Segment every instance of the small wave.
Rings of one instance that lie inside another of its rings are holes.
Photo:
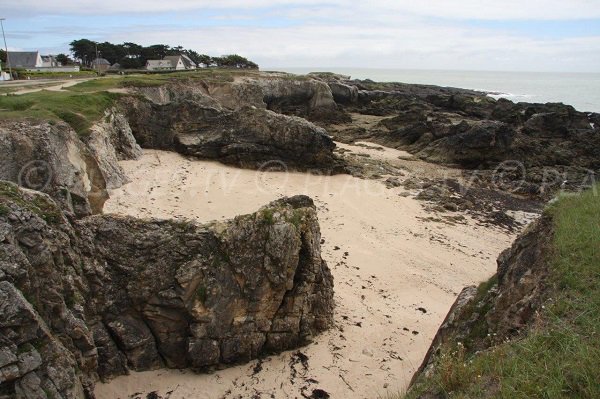
[[[526,101],[536,97],[536,95],[528,94],[515,94],[511,93],[495,92],[489,92],[487,95],[497,100],[501,98],[504,98],[513,101],[517,102],[520,101]]]

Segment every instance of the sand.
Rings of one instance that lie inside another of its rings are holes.
[[[336,309],[334,328],[318,337],[314,343],[299,350],[308,357],[308,367],[304,368],[292,351],[209,374],[199,375],[189,371],[167,370],[133,373],[96,386],[98,399],[142,397],[155,390],[161,397],[179,398],[260,397],[268,398],[309,397],[315,389],[322,389],[335,398],[374,398],[402,392],[422,360],[432,339],[457,295],[464,286],[479,283],[495,273],[497,255],[510,245],[515,236],[497,228],[479,226],[467,216],[467,223],[452,225],[426,220],[429,215],[415,198],[401,196],[403,187],[389,189],[380,181],[364,180],[346,175],[320,176],[299,173],[265,172],[238,169],[213,162],[189,160],[175,153],[145,150],[141,160],[121,162],[132,182],[112,192],[104,212],[146,217],[195,219],[200,222],[232,218],[236,215],[253,212],[266,203],[285,195],[306,194],[313,198],[317,206],[324,243],[323,255],[334,275]],[[410,156],[400,151],[342,145],[346,149],[387,160]]]

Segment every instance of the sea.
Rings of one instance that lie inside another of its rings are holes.
[[[514,102],[544,103],[549,102],[560,102],[571,105],[581,112],[600,112],[600,73],[561,73],[539,72],[503,72],[479,71],[422,70],[385,69],[359,68],[281,68],[261,68],[265,70],[276,70],[299,74],[305,74],[311,72],[326,71],[349,75],[353,78],[385,82],[396,82],[425,84],[478,90],[493,93],[489,95],[496,98],[504,97]]]

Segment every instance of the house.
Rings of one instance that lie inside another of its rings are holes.
[[[174,69],[170,60],[148,60],[146,64],[146,69],[150,71],[170,70]]]
[[[31,72],[77,72],[80,70],[79,66],[72,65],[70,66],[62,66],[60,62],[58,62],[54,56],[50,55],[44,56],[40,56],[39,51],[24,52],[12,51],[8,51],[8,65],[14,69],[24,69]]]
[[[109,61],[103,58],[97,58],[92,61],[91,67],[94,71],[101,72],[99,73],[105,72],[109,69],[111,65]]]
[[[46,56],[41,56],[42,60],[42,67],[49,67],[54,68],[63,66],[62,65],[62,64],[56,60],[56,58],[52,55],[44,55]]]
[[[182,55],[167,56],[162,60],[148,60],[146,66],[146,70],[182,70],[197,69],[197,64],[192,61],[188,56],[181,54]]]
[[[195,63],[187,56],[183,54],[179,54],[181,55],[168,56],[163,59],[167,60],[171,60],[173,67],[173,69],[177,70],[192,69],[196,69],[197,67],[196,63]]]
[[[7,58],[7,64],[12,68],[22,68],[26,69],[33,68],[39,68],[43,67],[43,60],[38,51],[9,51]]]

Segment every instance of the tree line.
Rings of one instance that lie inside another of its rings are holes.
[[[103,58],[112,64],[119,63],[122,69],[138,69],[143,68],[148,60],[160,60],[167,56],[178,55],[185,55],[200,66],[210,67],[214,66],[220,67],[258,69],[257,64],[237,54],[213,57],[179,46],[172,47],[168,45],[160,44],[145,46],[130,42],[115,44],[108,42],[97,43],[87,39],[81,39],[70,42],[70,48],[73,59],[63,54],[56,55],[57,60],[65,65],[76,61],[85,66],[90,66],[96,57]]]

